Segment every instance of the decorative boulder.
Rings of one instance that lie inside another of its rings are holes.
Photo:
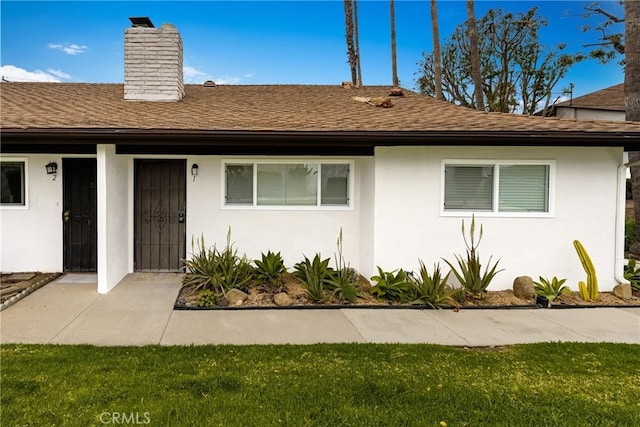
[[[525,300],[531,300],[535,295],[535,290],[532,278],[529,276],[520,276],[516,277],[513,283],[513,292],[515,297]]]
[[[615,296],[624,300],[628,300],[631,299],[632,295],[632,290],[631,285],[627,283],[628,284],[620,284],[616,285],[613,289],[613,293]]]
[[[225,295],[225,300],[228,306],[237,306],[242,305],[243,302],[248,298],[248,294],[238,289],[230,289]]]
[[[274,295],[273,299],[274,303],[278,306],[287,306],[291,305],[293,301],[292,300],[289,296],[289,295],[284,292],[281,292],[275,295]]]

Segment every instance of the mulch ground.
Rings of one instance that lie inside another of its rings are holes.
[[[367,279],[361,276],[359,286],[359,297],[355,302],[347,303],[336,301],[330,301],[323,303],[317,303],[307,298],[305,289],[292,277],[288,277],[281,288],[276,289],[266,286],[253,286],[248,291],[248,299],[240,306],[234,306],[233,309],[278,308],[273,299],[274,295],[279,292],[285,292],[292,300],[290,307],[309,308],[344,306],[360,307],[364,306],[395,307],[401,306],[408,307],[416,307],[410,303],[401,303],[379,300],[367,291],[372,286]],[[486,291],[481,299],[469,298],[459,304],[461,309],[470,308],[538,307],[534,299],[527,300],[516,297],[512,290]],[[640,292],[636,291],[630,300],[624,300],[617,297],[610,292],[600,292],[598,301],[594,302],[583,301],[578,292],[566,293],[551,304],[556,307],[577,307],[588,306],[592,307],[609,306],[640,306]],[[176,300],[175,309],[203,309],[197,305],[199,292],[190,287],[183,287]],[[215,306],[206,308],[215,309],[226,308],[223,300]]]

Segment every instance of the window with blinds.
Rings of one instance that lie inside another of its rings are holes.
[[[251,163],[228,163],[224,164],[225,176],[225,204],[235,206],[349,206],[349,186],[351,165],[347,163],[291,163],[253,162]]]
[[[507,161],[462,163],[458,162],[444,162],[444,212],[450,212],[465,211],[507,213],[550,213],[551,163],[542,163],[530,164],[522,162],[511,162]]]

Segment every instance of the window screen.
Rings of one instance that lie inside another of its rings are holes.
[[[445,195],[444,200],[445,210],[492,210],[493,190],[493,179],[494,165],[445,165]]]
[[[504,212],[548,212],[549,188],[549,165],[500,165],[499,192],[499,211]]]

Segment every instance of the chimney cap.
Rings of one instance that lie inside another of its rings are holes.
[[[133,27],[154,28],[154,25],[151,20],[147,17],[128,17],[131,22]]]

